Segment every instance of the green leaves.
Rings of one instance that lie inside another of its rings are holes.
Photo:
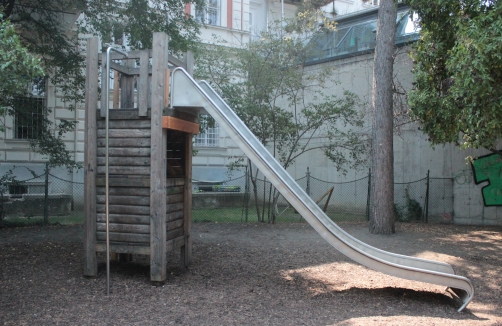
[[[415,79],[415,86],[409,97],[412,115],[419,119],[423,129],[429,136],[433,144],[452,142],[458,144],[463,148],[480,148],[494,149],[502,132],[502,4],[497,1],[486,1],[472,0],[461,2],[453,0],[439,0],[431,1],[413,0],[408,2],[419,16],[422,35],[415,47],[413,55],[416,65],[414,69]]]
[[[185,4],[194,3],[200,6],[204,5],[204,0],[130,0],[117,2],[108,0],[88,0],[83,11],[85,15],[80,24],[80,32],[92,34],[101,36],[105,43],[115,42],[121,45],[122,37],[126,38],[129,45],[132,49],[148,49],[152,47],[152,33],[161,31],[166,32],[170,38],[169,49],[173,52],[186,51],[195,47],[197,43],[200,24],[184,12]]]
[[[41,61],[37,58],[29,53],[27,49],[22,45],[19,37],[13,25],[7,20],[2,19],[2,15],[0,12],[0,44],[2,45],[0,48],[0,110],[2,115],[10,105],[13,99],[17,97],[24,96],[26,91],[26,86],[34,77],[43,76],[43,70],[41,66]],[[0,131],[4,130],[3,124],[0,124]]]

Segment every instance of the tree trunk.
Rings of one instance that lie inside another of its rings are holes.
[[[253,176],[252,165],[252,163],[250,159],[248,159],[248,164],[250,171],[250,176],[253,187],[253,194],[254,194],[256,210],[258,222],[260,222],[260,211],[258,199],[257,184],[256,180],[256,176]]]
[[[379,9],[377,27],[373,85],[373,114],[372,137],[372,165],[370,211],[370,234],[393,234],[395,221],[394,210],[393,133],[393,92],[392,88],[394,43],[395,37],[397,10],[395,0],[381,0]]]

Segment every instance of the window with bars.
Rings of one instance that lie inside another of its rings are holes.
[[[195,18],[200,22],[210,25],[219,26],[221,25],[220,18],[220,0],[207,0],[206,6],[203,8],[196,8]]]
[[[196,136],[194,142],[194,146],[199,147],[218,147],[219,145],[219,128],[216,122],[214,126],[205,128],[205,130]]]
[[[40,138],[44,130],[44,120],[46,113],[46,103],[45,78],[41,78],[34,81],[28,85],[28,92],[27,96],[14,99],[13,104],[15,111],[14,115],[13,138],[16,139],[36,139]]]

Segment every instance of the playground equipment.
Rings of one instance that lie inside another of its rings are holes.
[[[196,116],[202,110],[209,113],[284,197],[327,242],[346,256],[365,266],[392,276],[446,286],[452,290],[462,301],[459,311],[463,310],[473,298],[474,289],[469,279],[456,275],[450,264],[391,253],[372,247],[348,234],[335,224],[282,167],[215,91],[205,82],[196,82],[184,68],[175,68],[171,75],[171,108],[167,109],[167,93],[169,76],[167,72],[167,35],[155,32],[152,53],[151,110],[145,105],[133,110],[111,110],[100,115],[108,114],[110,119],[111,153],[110,163],[116,155],[126,156],[116,160],[121,164],[114,166],[111,162],[110,194],[110,250],[117,253],[150,255],[150,280],[155,281],[164,281],[166,277],[166,250],[180,248],[183,264],[189,264],[191,256],[191,140],[191,135],[196,132]],[[97,41],[90,40],[88,44],[88,58],[86,96],[86,121],[87,125],[85,170],[86,190],[86,250],[85,275],[93,276],[97,274],[96,251],[105,251],[104,212],[103,197],[105,193],[104,167],[101,158],[96,163],[96,154],[103,154],[103,131],[98,129],[104,122],[96,117],[97,89]],[[177,166],[170,165],[167,154],[169,150],[180,151],[176,161],[185,161]],[[138,102],[148,103],[143,99],[148,92],[146,86],[140,82],[138,88]],[[142,54],[140,61],[140,81],[145,80],[141,73],[146,55]],[[135,68],[116,68],[131,73]],[[128,53],[129,58],[133,57],[135,53]],[[121,145],[121,151],[114,148]]]
[[[97,276],[97,252],[106,252],[107,266],[107,287],[109,291],[109,261],[110,253],[118,254],[119,258],[128,259],[134,254],[150,255],[150,281],[163,282],[166,278],[167,251],[180,249],[182,264],[187,267],[191,259],[191,177],[192,135],[198,133],[198,109],[194,108],[188,112],[174,109],[166,110],[168,101],[169,61],[176,66],[190,67],[189,59],[184,62],[168,56],[167,50],[168,37],[163,33],[154,33],[153,50],[138,51],[107,53],[110,60],[121,60],[123,64],[109,62],[107,68],[104,56],[98,55],[98,38],[89,39],[87,45],[86,106],[86,127],[84,168],[85,188],[85,257],[84,276]],[[120,90],[116,78],[113,93],[121,96],[114,97],[113,104],[121,109],[108,110],[108,73],[109,67],[121,73]],[[98,65],[101,60],[103,68],[101,109],[97,111],[98,97]],[[135,68],[134,60],[139,60],[140,68]],[[135,81],[137,85],[137,97],[134,91]],[[149,68],[150,57],[153,64]]]

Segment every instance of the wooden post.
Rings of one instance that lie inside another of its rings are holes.
[[[134,108],[134,75],[127,75],[122,72],[120,81],[121,91],[121,96],[120,100],[122,109],[130,109]],[[134,68],[134,60],[125,60],[125,67],[130,68]]]
[[[150,199],[150,280],[154,282],[164,282],[166,278],[166,265],[167,261],[166,244],[166,169],[165,163],[166,147],[166,132],[162,127],[162,115],[164,107],[164,101],[165,73],[168,63],[168,36],[164,33],[158,32],[153,34],[152,73],[152,80],[151,135]]]
[[[119,81],[120,75],[119,73],[116,69],[114,72],[114,79],[113,98],[113,109],[119,109],[119,103],[120,95],[119,97],[120,83],[120,79]]]
[[[192,239],[191,235],[192,221],[192,139],[193,135],[191,133],[187,133],[185,137],[185,169],[184,208],[184,244],[181,249],[181,256],[182,266],[187,267],[191,264],[192,260]]]
[[[148,51],[142,51],[140,55],[140,71],[138,83],[138,115],[142,117],[147,116],[148,98],[148,92],[149,70],[149,55]]]
[[[94,37],[87,40],[86,84],[85,89],[85,146],[84,169],[84,210],[85,224],[84,228],[86,233],[84,239],[85,262],[84,263],[84,275],[93,277],[97,276],[96,237],[96,184],[97,162],[96,158],[97,154],[97,131],[96,127],[98,95],[98,38]]]
[[[189,75],[193,77],[194,67],[194,56],[193,52],[189,51],[185,53],[185,55],[186,71],[187,71]]]

